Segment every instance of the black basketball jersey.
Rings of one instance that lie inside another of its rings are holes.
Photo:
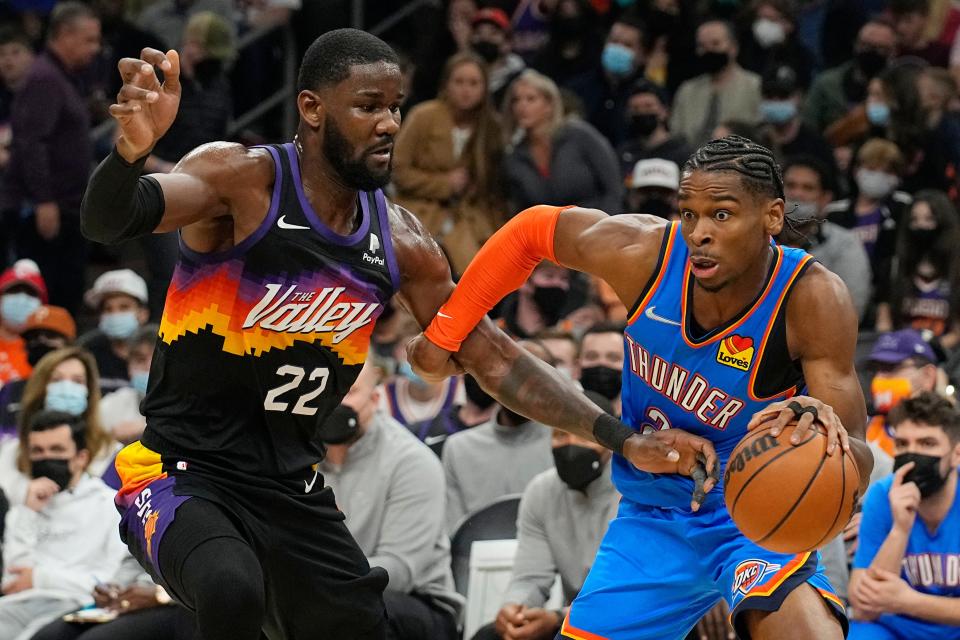
[[[276,176],[268,215],[254,233],[230,250],[214,253],[197,253],[181,242],[179,260],[169,288],[143,409],[148,425],[141,442],[164,458],[261,476],[285,475],[305,469],[323,457],[322,446],[315,440],[316,429],[350,389],[365,361],[375,321],[400,284],[383,192],[359,193],[360,225],[348,237],[335,233],[321,221],[305,197],[296,149],[289,144],[266,147],[275,160]]]

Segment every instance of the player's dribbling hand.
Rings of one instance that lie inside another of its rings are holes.
[[[797,421],[797,425],[791,437],[791,444],[797,444],[803,441],[804,437],[815,421],[819,421],[827,429],[827,455],[832,455],[839,443],[847,454],[852,454],[847,432],[832,407],[814,398],[806,396],[795,396],[782,401],[773,403],[755,414],[747,426],[748,431],[764,426],[769,426],[772,420],[771,436],[778,437],[783,428],[795,419],[797,414],[790,406],[795,403],[804,408],[813,407],[817,413],[804,412]]]
[[[893,519],[893,525],[900,533],[908,535],[912,529],[916,518],[916,514],[921,500],[921,496],[918,486],[913,482],[904,482],[904,476],[915,467],[915,462],[909,462],[897,470],[894,474],[890,490],[888,495]]]
[[[155,144],[166,132],[172,124],[177,114],[181,91],[179,79],[180,67],[179,57],[176,51],[170,50],[165,54],[153,48],[143,48],[140,58],[122,58],[117,65],[124,83],[117,96],[117,103],[110,106],[109,111],[119,124],[120,134],[116,144],[118,153],[126,160],[132,163],[150,152]],[[163,71],[164,81],[161,86],[155,70],[155,65]]]
[[[697,511],[706,495],[717,483],[719,478],[719,465],[714,447],[709,440],[678,429],[666,429],[645,434],[636,434],[626,439],[623,446],[623,456],[641,470],[650,473],[674,473],[692,477],[696,482],[690,509]]]

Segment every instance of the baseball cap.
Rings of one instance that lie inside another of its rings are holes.
[[[485,8],[477,11],[472,20],[471,25],[475,26],[481,23],[490,23],[506,32],[510,30],[510,21],[507,15],[502,9],[496,8]]]
[[[21,335],[33,330],[48,330],[62,335],[72,341],[76,338],[76,325],[74,320],[67,310],[59,306],[43,305],[29,316],[21,332]]]
[[[938,361],[931,346],[923,339],[918,331],[911,329],[905,329],[880,335],[872,350],[868,359],[871,362],[887,364],[897,364],[911,358],[921,358],[933,363]]]
[[[17,285],[25,285],[33,289],[44,304],[48,301],[48,294],[45,282],[36,263],[29,259],[22,259],[15,262],[12,266],[0,273],[0,294]]]
[[[786,98],[792,95],[799,89],[799,85],[797,73],[792,67],[785,65],[780,65],[770,69],[762,79],[761,92],[764,97],[782,98]]]
[[[85,293],[84,300],[91,308],[98,308],[104,297],[111,294],[126,294],[138,300],[143,304],[147,304],[148,298],[146,281],[131,269],[107,271],[97,278],[92,288]]]
[[[637,162],[632,173],[631,188],[657,187],[675,190],[679,189],[679,167],[675,162],[661,158],[649,158]]]
[[[212,58],[224,61],[232,60],[236,54],[233,33],[229,24],[221,16],[209,11],[202,11],[193,15],[185,26],[184,39],[188,39],[202,45],[206,53]]]

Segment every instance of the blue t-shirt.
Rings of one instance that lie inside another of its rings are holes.
[[[911,531],[902,564],[901,575],[913,589],[925,594],[958,598],[956,606],[960,607],[960,500],[955,499],[950,510],[936,531],[931,533],[918,515]],[[853,569],[867,569],[894,525],[888,497],[893,478],[892,474],[875,483],[866,493],[859,536],[859,543],[853,562]],[[940,625],[908,616],[884,614],[875,621],[899,637],[914,640],[960,640],[960,627]]]

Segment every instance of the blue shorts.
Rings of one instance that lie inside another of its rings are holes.
[[[751,542],[740,533],[724,507],[694,513],[644,506],[623,498],[617,518],[611,522],[591,570],[564,623],[560,637],[575,640],[682,640],[705,613],[722,598],[727,601],[739,638],[749,638],[741,613],[750,609],[773,611],[778,609],[789,592],[805,581],[815,588],[830,605],[846,631],[847,623],[843,606],[823,572],[818,553],[787,555],[768,551]]]

